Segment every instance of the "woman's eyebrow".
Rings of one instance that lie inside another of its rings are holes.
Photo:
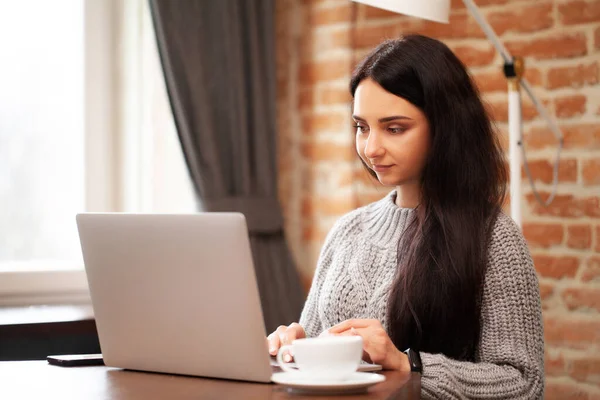
[[[392,121],[397,120],[412,120],[412,119],[406,116],[398,115],[394,115],[396,116],[391,116],[378,119],[379,123],[383,123]],[[367,121],[363,118],[357,115],[353,115],[352,118],[359,121],[365,122]]]

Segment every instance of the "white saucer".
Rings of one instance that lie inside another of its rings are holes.
[[[356,372],[342,380],[316,380],[309,375],[299,372],[280,372],[272,375],[271,380],[275,383],[282,385],[288,389],[297,392],[303,392],[313,394],[331,394],[338,393],[343,394],[364,392],[369,387],[378,383],[385,381],[385,376],[376,373]]]

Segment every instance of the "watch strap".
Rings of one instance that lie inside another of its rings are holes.
[[[421,373],[422,371],[422,365],[421,358],[419,352],[410,348],[405,351],[405,354],[406,352],[411,367],[411,371],[413,372],[417,372]]]

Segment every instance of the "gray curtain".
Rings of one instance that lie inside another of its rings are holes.
[[[172,109],[187,165],[197,194],[206,211],[236,211],[246,214],[257,279],[261,297],[266,329],[270,332],[279,325],[298,320],[304,299],[297,273],[284,237],[282,211],[277,198],[276,85],[274,30],[274,0],[150,0],[152,14],[158,46]]]

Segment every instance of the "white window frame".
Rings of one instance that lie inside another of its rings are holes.
[[[123,153],[119,151],[124,140],[119,133],[119,83],[119,44],[121,31],[120,22],[124,7],[119,0],[84,0],[84,60],[85,69],[84,76],[85,182],[85,205],[87,211],[121,211],[123,207],[122,184],[126,181],[123,177]],[[82,265],[69,265],[58,263],[37,262],[25,263],[14,262],[0,270],[0,306],[14,306],[44,304],[90,304],[90,299],[86,276]],[[129,165],[136,160],[128,160]]]

